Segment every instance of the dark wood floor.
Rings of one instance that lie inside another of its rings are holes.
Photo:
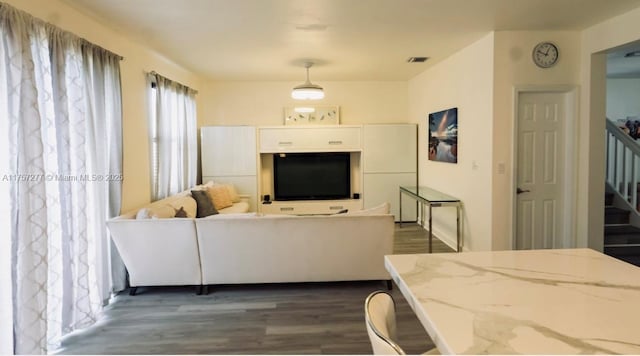
[[[195,295],[193,287],[140,288],[137,295],[132,297],[125,293],[119,294],[105,310],[104,315],[96,325],[66,337],[57,353],[62,354],[368,354],[372,352],[364,324],[363,301],[371,291],[385,288],[385,283],[377,281],[363,282],[238,285],[216,286],[209,295]],[[419,354],[431,348],[433,344],[395,285],[392,292],[397,304],[398,343],[410,354]],[[417,224],[404,224],[400,229],[396,223],[395,253],[421,253],[426,251],[426,233]],[[434,252],[453,252],[450,248],[438,240],[434,240]]]

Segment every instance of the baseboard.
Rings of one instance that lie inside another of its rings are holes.
[[[433,236],[437,238],[448,246],[455,251],[457,248],[457,236],[449,236],[442,231],[435,227],[432,227],[433,231]],[[468,251],[464,245],[464,237],[461,243],[463,244],[461,252]],[[419,223],[418,221],[418,225],[420,225],[424,228],[427,229]]]

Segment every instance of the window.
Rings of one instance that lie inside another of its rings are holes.
[[[178,193],[195,185],[197,170],[197,141],[195,91],[179,83],[170,80],[155,73],[150,73],[149,93],[150,109],[149,117],[151,164],[151,179],[152,199],[157,200]]]

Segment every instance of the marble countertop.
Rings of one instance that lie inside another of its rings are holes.
[[[385,256],[385,266],[442,354],[640,354],[640,268],[589,249],[565,249],[561,250],[539,250],[400,255]]]

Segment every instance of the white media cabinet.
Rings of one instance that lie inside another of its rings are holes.
[[[417,221],[417,206],[403,204],[402,217],[399,216],[399,199],[397,193],[399,185],[417,185],[417,124],[381,124],[376,125],[296,126],[274,126],[262,127],[240,126],[214,126],[201,128],[202,182],[209,180],[230,182],[238,185],[240,194],[249,194],[252,198],[252,206],[261,213],[306,215],[319,214],[333,214],[345,209],[352,211],[372,207],[388,201],[397,221]],[[274,194],[273,159],[274,154],[298,153],[312,153],[316,152],[348,152],[350,156],[351,195],[355,199],[322,200],[273,201]],[[265,204],[264,199],[268,194],[269,202]]]
[[[259,166],[260,175],[259,184],[259,190],[263,198],[267,195],[274,198],[273,171],[273,154],[328,152],[350,152],[350,185],[351,189],[350,196],[361,194],[362,178],[362,172],[360,167],[362,147],[362,126],[300,126],[262,127],[258,128]],[[345,209],[352,210],[360,210],[364,207],[362,199],[320,200],[272,201],[267,202],[259,203],[259,211],[265,213],[307,215],[316,214],[333,214]]]
[[[306,215],[329,214],[334,214],[346,209],[350,211],[361,210],[363,205],[362,199],[345,199],[343,200],[323,200],[301,201],[273,201],[266,203],[262,201],[261,212],[268,214],[285,214]]]

